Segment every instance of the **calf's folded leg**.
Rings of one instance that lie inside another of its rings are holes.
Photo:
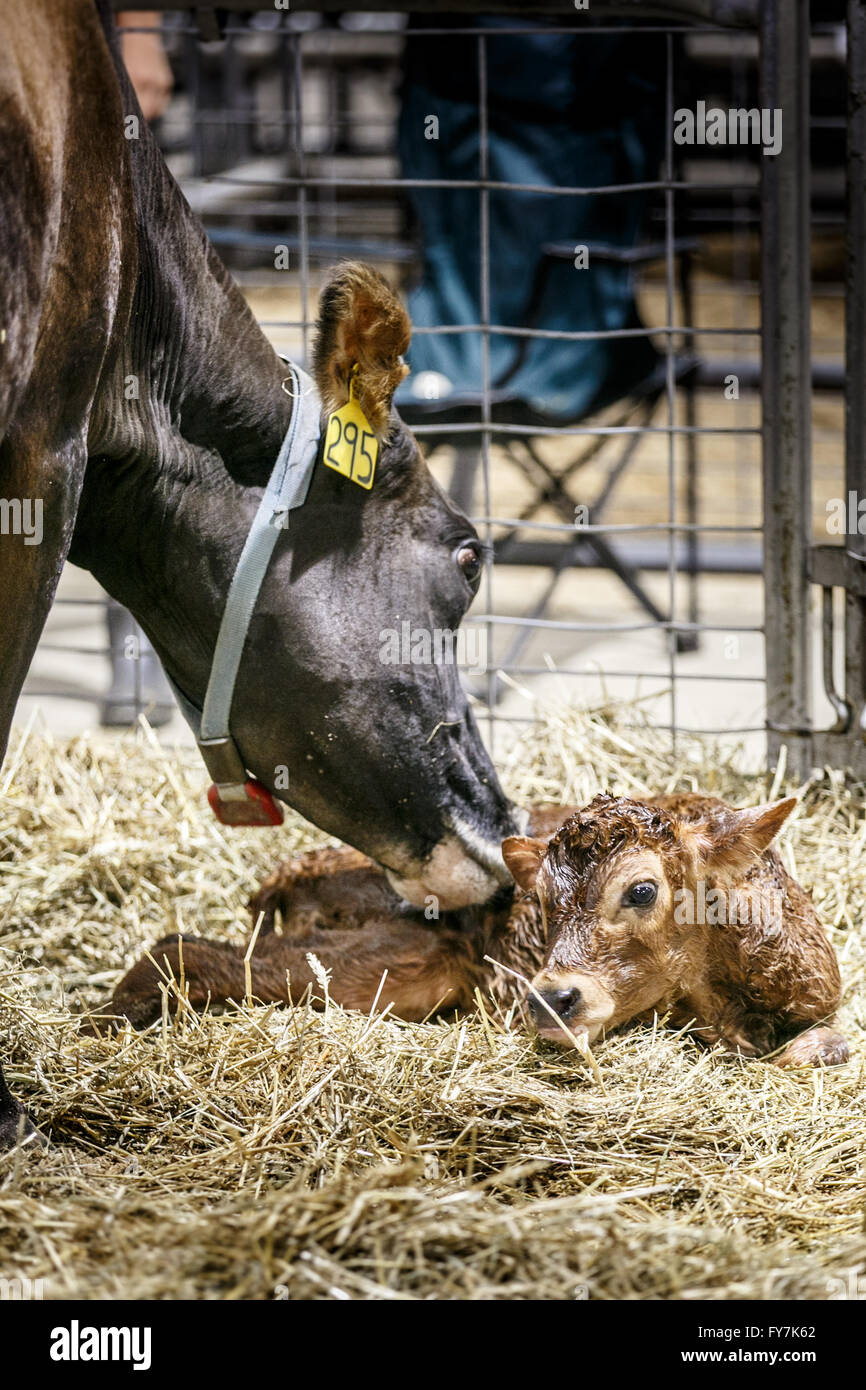
[[[841,1065],[849,1060],[849,1046],[844,1036],[834,1028],[827,1026],[820,1026],[809,1029],[791,1040],[780,1053],[771,1059],[778,1066],[787,1068]]]
[[[126,1019],[138,1028],[147,1027],[162,1015],[164,986],[171,980],[183,985],[190,1003],[195,1009],[232,1000],[240,1003],[247,994],[247,978],[242,951],[223,943],[173,935],[159,940],[127,973],[115,988],[111,1004],[105,1012],[105,1020],[113,1016]],[[266,1002],[287,1000],[285,974],[254,959],[250,961],[250,985],[253,997]],[[167,997],[168,1012],[175,1013],[178,1006],[178,991],[170,988]]]
[[[269,935],[249,960],[249,988],[253,998],[263,1002],[297,1003],[311,986],[314,1002],[321,1002],[322,989],[307,957],[312,953],[330,973],[329,992],[331,999],[344,1007],[369,1012],[375,1003],[380,1010],[389,1005],[396,1016],[418,1022],[435,1010],[470,1008],[477,972],[466,944],[454,934],[402,923],[382,923],[363,931],[331,929],[312,932],[302,941]],[[237,948],[205,939],[171,936],[158,942],[147,956],[136,963],[117,986],[106,1014],[128,1019],[135,1027],[146,1027],[161,1015],[164,985],[170,977],[183,982],[192,1007],[244,1000],[248,985],[243,953]],[[169,990],[168,1007],[173,1013],[177,1007],[177,993]]]

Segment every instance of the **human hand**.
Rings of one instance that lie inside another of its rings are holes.
[[[124,62],[146,120],[151,121],[163,114],[173,89],[173,76],[159,32],[147,33],[124,32],[121,27],[121,49]],[[156,12],[134,12],[118,12],[117,19],[118,25],[158,26],[160,15]]]

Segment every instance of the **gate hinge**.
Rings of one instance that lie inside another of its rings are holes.
[[[866,558],[842,546],[826,545],[810,546],[808,561],[808,573],[811,582],[824,588],[842,588],[858,597],[866,598]]]

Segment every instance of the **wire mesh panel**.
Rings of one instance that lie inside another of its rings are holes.
[[[759,35],[753,7],[679,6],[672,20],[610,17],[603,6],[538,19],[505,13],[493,21],[458,5],[446,20],[428,12],[320,12],[241,4],[203,10],[166,9],[159,27],[174,73],[174,95],[155,129],[170,165],[277,349],[303,362],[309,357],[318,290],[335,260],[370,260],[402,287],[414,318],[411,375],[398,400],[444,486],[472,516],[494,559],[469,620],[482,639],[465,677],[491,732],[532,718],[537,700],[630,698],[672,738],[695,730],[745,738],[757,757],[786,745],[804,769],[812,755],[811,726],[834,712],[812,671],[809,542],[826,536],[824,502],[842,487],[840,234],[844,120],[842,28],[832,20],[812,33],[812,79],[821,112],[813,151],[827,243],[816,313],[821,351],[809,367],[809,20],[801,3],[765,6]],[[822,401],[813,506],[809,451],[812,378]],[[784,139],[772,124],[777,110],[784,110]]]

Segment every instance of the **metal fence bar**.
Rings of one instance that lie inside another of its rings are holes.
[[[675,734],[680,738],[697,737],[741,736],[765,733],[765,726],[756,724],[733,726],[679,726],[673,731],[670,726],[664,723],[656,723],[651,726],[656,733]],[[500,722],[508,725],[531,726],[534,720],[532,715],[513,715],[504,713],[497,716]],[[624,731],[633,731],[646,734],[646,726],[625,719],[616,727]]]
[[[734,192],[742,188],[742,184],[703,183],[671,179],[652,180],[623,184],[588,186],[529,184],[483,178],[475,179],[423,179],[382,177],[375,180],[377,189],[397,190],[410,188],[500,191],[570,197],[585,197],[622,194],[638,191],[681,191]],[[296,176],[278,176],[263,178],[214,174],[209,177],[210,182],[256,187],[264,183],[277,187],[293,187],[298,186],[332,188],[370,188],[369,179],[351,176],[313,177],[306,179]]]
[[[733,436],[740,435],[758,436],[762,434],[761,429],[746,427],[694,427],[665,424],[654,426],[621,426],[521,425],[492,422],[484,427],[490,434],[536,438],[548,436],[559,438],[605,436],[615,437],[690,434],[707,434]],[[441,434],[478,434],[481,427],[478,422],[456,423],[452,425],[413,424],[413,433],[419,436]]]
[[[666,522],[602,523],[581,523],[578,529],[574,524],[539,521],[527,518],[493,517],[483,516],[473,516],[474,524],[497,525],[517,529],[529,529],[555,532],[573,535],[576,529],[581,535],[655,532],[720,533],[746,533],[763,534],[763,528],[757,525],[737,524],[726,525],[710,523]]]
[[[602,632],[683,631],[733,633],[761,633],[765,630],[761,624],[744,624],[692,623],[675,619],[646,622],[598,622],[522,617],[510,615],[481,613],[471,615],[473,624],[497,624],[507,626],[522,626],[546,630],[570,632]]]
[[[490,217],[488,175],[488,102],[487,79],[487,35],[480,32],[477,38],[479,129],[479,173],[480,267],[479,302],[481,324],[482,426],[481,453],[484,511],[488,516],[493,512],[490,456],[491,433],[490,306],[491,297],[490,272]],[[491,752],[495,750],[496,674],[491,667],[487,681],[487,723]],[[488,562],[485,573],[485,594],[490,612],[495,610],[493,564]],[[486,635],[488,650],[492,650],[492,627],[488,625]],[[485,540],[492,545],[492,527],[488,525],[485,532]]]
[[[847,15],[846,278],[845,329],[845,509],[848,519],[844,543],[813,547],[811,579],[821,587],[823,625],[822,630],[824,690],[837,718],[829,728],[817,730],[812,739],[815,758],[822,764],[848,767],[861,776],[866,775],[866,537],[859,533],[859,504],[866,493],[866,294],[866,7],[863,0],[848,0]],[[839,588],[844,596],[844,694],[836,689],[836,649],[840,629],[835,619],[834,592]]]
[[[765,539],[764,543],[768,753],[772,763],[784,745],[793,775],[806,777],[811,766],[811,711],[808,552],[811,535],[810,213],[809,140],[809,0],[764,0],[761,22],[761,107],[782,111],[783,139],[777,156],[763,158],[761,200],[763,472]]]
[[[491,324],[486,327],[487,334],[552,340],[579,341],[636,338],[670,335],[760,337],[760,329],[756,328],[673,325],[662,325],[636,329],[560,330],[533,329]],[[483,325],[477,323],[413,327],[413,337],[470,334],[481,334]],[[303,320],[260,319],[260,326],[275,328],[302,328]],[[329,252],[328,260],[334,259]]]
[[[847,201],[845,359],[845,462],[846,492],[860,499],[866,496],[866,411],[863,406],[866,389],[866,3],[862,0],[849,0],[847,14]],[[859,745],[859,763],[865,762],[864,741],[866,734],[866,598],[848,590],[845,602],[846,691],[853,707],[853,736]],[[866,537],[858,534],[846,537],[846,545],[861,562],[866,562]]]
[[[759,0],[669,0],[665,3],[648,3],[644,0],[593,0],[593,14],[614,16],[645,21],[647,15],[667,21],[663,26],[666,30],[679,19],[721,25],[753,27],[757,20]],[[403,0],[376,0],[377,13],[441,13],[442,0],[415,0],[409,5]],[[532,7],[534,15],[574,14],[574,0],[536,0]],[[273,0],[223,0],[219,8],[227,12],[247,13],[273,8]],[[490,12],[489,0],[449,0],[448,13],[485,14]],[[338,0],[304,0],[297,7],[311,12],[344,13],[350,7]],[[155,0],[110,0],[114,9],[128,11],[151,10]],[[498,0],[495,9],[498,14],[525,14],[527,6],[524,0]],[[190,0],[160,0],[161,10],[190,10]],[[198,7],[212,15],[215,7]]]
[[[667,34],[665,40],[665,180],[668,185],[665,192],[665,214],[664,218],[666,314],[667,323],[673,324],[675,316],[675,228],[673,183],[674,167],[673,120],[674,110],[674,62],[673,35]],[[667,334],[665,340],[665,399],[668,434],[667,465],[668,515],[671,522],[675,521],[676,503],[676,401],[677,397],[676,366],[673,334]],[[670,728],[677,730],[677,632],[669,631],[667,635],[668,668],[670,683],[669,706]],[[671,619],[675,619],[677,600],[677,566],[676,539],[672,531],[668,538],[668,554],[667,577],[668,609]],[[672,746],[676,747],[676,732],[672,736]]]
[[[309,249],[307,187],[303,135],[303,60],[300,36],[295,36],[293,42],[293,103],[294,125],[294,155],[299,173],[298,210],[300,246],[301,310],[302,318],[302,346],[305,364],[308,360],[309,310]]]

